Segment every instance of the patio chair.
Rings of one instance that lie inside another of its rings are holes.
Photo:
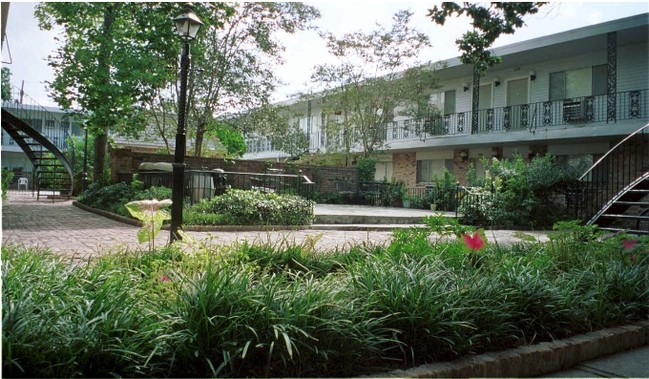
[[[21,188],[21,186],[24,186],[24,190],[28,190],[28,179],[25,177],[20,177],[18,180],[18,190],[22,189]]]

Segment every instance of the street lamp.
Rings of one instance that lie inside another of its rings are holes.
[[[189,42],[195,39],[202,24],[203,24],[193,10],[191,3],[186,3],[186,8],[184,13],[173,19],[176,29],[176,34],[183,40],[183,46],[180,63],[180,90],[178,108],[178,118],[175,149],[174,162],[172,166],[172,202],[171,213],[170,242],[182,239],[178,232],[182,223],[185,165],[184,160],[186,152],[186,111],[187,79],[190,60]]]

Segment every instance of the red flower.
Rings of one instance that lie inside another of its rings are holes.
[[[639,241],[637,240],[622,240],[623,249],[626,250],[631,250],[635,248]]]
[[[462,234],[462,238],[465,244],[470,250],[475,251],[479,251],[484,248],[486,244],[483,235],[480,231],[476,231],[472,236],[467,234]]]

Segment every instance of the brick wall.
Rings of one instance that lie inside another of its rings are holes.
[[[454,166],[454,171],[453,173],[460,185],[468,185],[469,149],[455,149],[453,154]]]
[[[403,181],[407,187],[416,187],[416,155],[415,151],[410,153],[394,153],[392,157],[393,161],[393,177],[397,180]]]
[[[167,162],[172,163],[174,159],[172,155],[138,152],[127,149],[112,149],[110,153],[111,167],[111,179],[113,183],[130,180],[133,174],[138,172],[139,165],[144,162]],[[315,182],[317,192],[327,193],[336,191],[335,181],[340,180],[358,182],[358,167],[339,167],[304,165],[298,165],[302,175],[306,175],[311,180]],[[230,172],[253,173],[263,173],[267,165],[264,161],[242,160],[225,160],[221,158],[207,158],[186,156],[185,161],[188,169],[214,169],[219,168]],[[284,169],[291,165],[284,162],[272,162],[271,167],[275,169]]]

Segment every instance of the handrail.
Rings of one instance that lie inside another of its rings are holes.
[[[599,159],[583,174],[577,179],[581,181],[590,174],[591,174],[593,170],[611,154],[624,144],[630,139],[636,135],[642,132],[646,129],[649,130],[649,124],[647,124],[626,137],[612,148],[608,151]]]

